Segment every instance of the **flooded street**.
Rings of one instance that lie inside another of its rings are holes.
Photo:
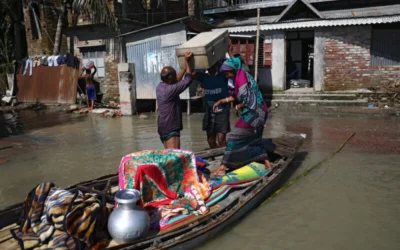
[[[265,131],[265,137],[276,136],[284,132],[303,133],[307,134],[307,138],[292,166],[297,168],[293,177],[301,173],[334,152],[353,131],[357,133],[340,153],[270,201],[261,206],[213,240],[199,247],[199,249],[350,249],[400,249],[400,228],[398,224],[400,220],[400,117],[391,116],[329,115],[282,113],[277,110],[270,114]],[[0,148],[13,145],[13,148],[0,150],[0,157],[9,162],[0,165],[0,208],[20,202],[35,185],[45,180],[52,181],[61,187],[104,175],[117,172],[120,160],[126,154],[145,149],[163,148],[157,133],[155,114],[149,114],[149,119],[141,120],[137,117],[105,118],[94,115],[80,116],[62,113],[46,114],[26,111],[21,113],[20,119],[26,131],[20,135],[0,139]],[[184,128],[181,139],[181,147],[198,151],[207,148],[205,133],[201,131],[202,114],[195,114],[189,117],[184,116]],[[232,117],[232,126],[236,117]]]

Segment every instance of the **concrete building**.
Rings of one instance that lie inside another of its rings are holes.
[[[135,65],[135,84],[137,95],[137,100],[156,100],[156,88],[160,81],[160,72],[164,66],[171,66],[178,70],[180,69],[176,52],[176,48],[200,32],[210,31],[212,26],[206,23],[199,21],[192,17],[187,16],[167,22],[149,27],[139,30],[126,33],[122,35],[126,48],[127,62]],[[190,112],[190,100],[197,100],[196,93],[196,84],[192,84],[190,88],[185,91],[180,95],[181,99],[187,101],[188,115]]]
[[[357,0],[353,1],[331,0],[248,0],[224,1],[204,0],[203,5],[203,16],[218,29],[228,30],[231,34],[236,50],[248,64],[252,65],[254,58],[254,38],[257,28],[256,8],[260,8],[261,12],[260,25],[260,31],[262,42],[260,46],[259,81],[264,89],[286,90],[292,87],[289,81],[287,65],[291,64],[293,70],[293,64],[298,71],[291,78],[302,79],[309,83],[314,91],[338,91],[357,90],[400,81],[400,53],[397,47],[400,42],[400,5],[398,1],[392,0]]]

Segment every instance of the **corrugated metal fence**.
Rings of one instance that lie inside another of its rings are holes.
[[[171,66],[178,70],[179,70],[179,65],[175,50],[180,45],[161,47],[161,38],[159,39],[150,40],[139,44],[127,45],[127,53],[128,63],[135,63],[135,70],[137,94],[137,99],[156,99],[156,87],[160,82],[160,72],[164,66]],[[181,96],[182,99],[189,99],[189,91],[185,91]]]
[[[373,29],[372,32],[371,65],[376,66],[383,66],[400,65],[400,49],[398,48],[400,41],[400,30],[392,29]]]
[[[65,65],[55,67],[41,66],[34,67],[32,70],[32,74],[30,77],[28,69],[25,76],[20,71],[17,75],[17,97],[19,102],[34,102],[38,101],[42,103],[51,103],[74,104],[76,103],[77,93],[77,86],[79,70],[68,67]]]

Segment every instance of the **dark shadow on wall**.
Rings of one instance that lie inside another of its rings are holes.
[[[270,67],[266,67],[262,68],[259,68],[258,77],[257,81],[259,88],[263,95],[268,107],[270,107],[273,94],[272,77],[272,72]]]

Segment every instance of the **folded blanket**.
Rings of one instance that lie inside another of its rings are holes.
[[[29,193],[25,200],[20,218],[22,224],[20,228],[12,231],[13,236],[18,240],[22,249],[30,249],[34,248],[49,249],[80,249],[84,246],[94,249],[101,249],[106,245],[108,238],[106,224],[110,210],[98,201],[97,196],[92,194],[82,194],[80,191],[74,194],[68,191],[56,187],[53,183],[46,182],[39,185]]]

